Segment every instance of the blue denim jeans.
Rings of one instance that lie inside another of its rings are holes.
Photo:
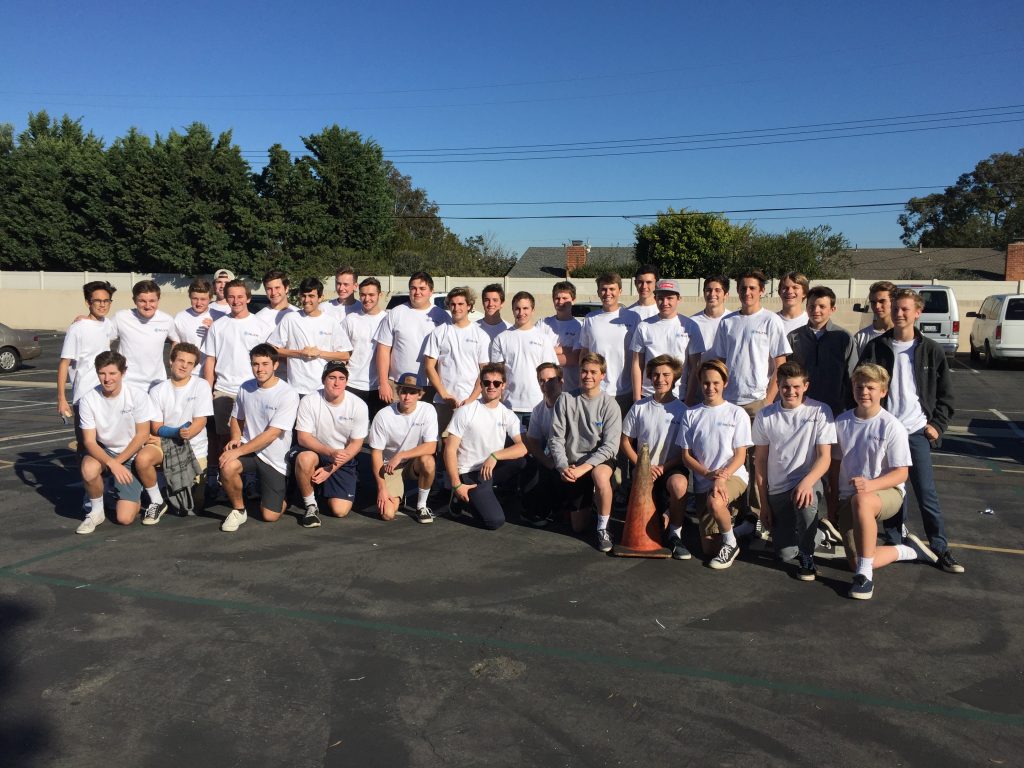
[[[948,547],[941,510],[934,480],[930,443],[923,429],[909,435],[909,446],[913,464],[909,469],[909,479],[914,491],[921,514],[924,531],[933,552],[941,555]],[[903,507],[900,514],[893,519],[899,519],[900,526],[907,517],[909,496],[904,499]]]

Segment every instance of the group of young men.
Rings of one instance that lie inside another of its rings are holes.
[[[145,280],[133,286],[134,308],[108,317],[115,288],[101,281],[83,286],[88,311],[68,328],[58,374],[58,411],[75,422],[89,509],[77,532],[90,533],[104,521],[104,476],[115,485],[118,523],[157,524],[169,505],[185,515],[214,492],[231,508],[220,529],[235,532],[247,521],[244,477],[252,477],[263,521],[276,521],[288,508],[289,478],[302,502],[304,527],[320,527],[322,512],[344,518],[357,496],[359,454],[368,452],[379,516],[390,521],[406,504],[415,521],[432,523],[431,493],[449,495],[451,515],[469,515],[486,529],[497,529],[507,520],[502,498],[520,498],[527,521],[538,526],[566,521],[578,534],[595,525],[595,544],[602,553],[613,549],[608,529],[616,486],[626,483],[645,445],[649,453],[654,492],[665,518],[665,542],[677,560],[692,558],[683,536],[688,491],[698,520],[701,551],[712,569],[730,568],[745,536],[770,529],[775,551],[803,581],[816,579],[815,549],[827,535],[844,545],[854,576],[849,595],[863,599],[873,595],[874,568],[899,560],[927,560],[952,573],[964,571],[949,551],[932,475],[930,452],[954,413],[949,369],[941,349],[913,328],[923,306],[920,296],[884,282],[871,285],[872,325],[853,336],[834,324],[835,293],[792,272],[781,279],[782,312],[762,307],[766,276],[754,269],[736,278],[740,310],[725,313],[731,282],[722,275],[704,280],[705,309],[691,317],[678,314],[680,284],[646,265],[636,272],[637,303],[624,307],[621,276],[610,272],[596,279],[601,306],[581,320],[573,316],[576,288],[565,280],[552,287],[553,316],[536,321],[534,296],[522,290],[511,298],[513,325],[501,318],[505,292],[498,283],[482,289],[483,319],[471,321],[475,295],[464,287],[447,292],[447,312],[432,303],[433,279],[421,271],[409,279],[409,301],[384,312],[379,282],[343,267],[335,277],[335,300],[324,301],[321,281],[307,277],[297,288],[300,308],[289,303],[287,275],[270,271],[262,281],[271,306],[250,314],[251,288],[225,269],[189,285],[190,306],[172,318],[159,310],[160,286]],[[919,502],[927,545],[905,526],[905,483],[909,476]],[[164,344],[172,342],[169,377],[164,369]],[[64,390],[73,373],[70,403]]]

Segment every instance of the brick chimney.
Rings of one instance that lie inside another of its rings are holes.
[[[571,272],[585,265],[590,248],[584,245],[582,240],[573,240],[570,245],[565,247],[566,267],[566,277],[571,277]],[[1022,258],[1024,258],[1024,251],[1022,251]],[[1024,268],[1024,261],[1022,261],[1022,268]]]
[[[1019,239],[1009,243],[1007,247],[1004,278],[1007,281],[1017,281],[1024,280],[1024,240]]]

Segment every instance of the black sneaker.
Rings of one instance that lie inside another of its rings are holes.
[[[739,553],[739,547],[736,545],[723,544],[716,556],[710,560],[708,564],[711,569],[720,570],[729,568],[733,563]]]
[[[964,566],[959,563],[948,550],[947,550],[938,555],[938,567],[947,573],[960,574],[965,572]]]
[[[414,516],[417,522],[423,524],[429,524],[433,522],[434,516],[431,509],[425,506],[417,509]]]
[[[814,581],[817,575],[817,569],[812,555],[803,553],[798,553],[798,567],[796,575],[798,580],[809,582]]]
[[[316,503],[306,505],[304,515],[301,522],[302,526],[306,528],[317,528],[321,526],[321,520],[319,516],[319,510]]]
[[[873,592],[873,582],[862,574],[856,574],[853,578],[849,591],[849,596],[854,599],[865,600],[871,599]]]
[[[680,538],[676,536],[670,536],[666,545],[672,554],[672,558],[678,560],[690,560],[693,556],[685,546]]]
[[[142,518],[142,525],[154,525],[158,523],[167,509],[167,504],[166,500],[159,503],[152,503],[146,508]]]
[[[610,536],[607,530],[603,529],[596,532],[596,545],[598,550],[604,553],[610,552],[613,548],[613,544]]]

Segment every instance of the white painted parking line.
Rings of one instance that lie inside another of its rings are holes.
[[[56,389],[57,386],[56,382],[37,382],[19,381],[13,382],[0,380],[0,386],[4,387],[34,389]]]
[[[17,451],[27,447],[57,442],[69,442],[69,438],[73,438],[73,433],[68,432],[66,436],[54,438],[46,440],[35,441],[27,443],[15,444],[0,446],[0,452],[4,452],[13,450]]]
[[[33,403],[29,403],[18,405],[0,406],[0,411],[5,410],[37,408],[53,408],[52,404],[48,402],[37,402]]]
[[[932,457],[940,457],[954,459],[977,458],[978,460],[1016,464],[1020,463],[1018,459],[1004,456],[997,456],[971,457],[965,454],[937,452],[932,453]]]
[[[13,376],[34,374],[51,373],[57,374],[58,370],[56,369],[36,369],[28,369],[12,372],[5,375],[9,377]]]
[[[1000,411],[995,409],[988,409],[1006,424],[1008,429],[1019,439],[1024,439],[1024,430],[1021,430],[1013,420]]]
[[[73,429],[69,427],[64,428],[39,432],[28,433],[17,435],[13,435],[5,437],[0,437],[0,443],[30,438],[60,434],[73,435]]]
[[[937,465],[937,464],[932,467],[940,469],[957,469],[981,472],[993,472],[998,470],[988,467],[953,465]],[[999,474],[1024,474],[1024,470],[998,469]]]
[[[958,413],[970,413],[974,412],[985,413],[990,413],[992,409],[969,409],[957,408],[956,411]],[[1007,410],[1003,409],[1002,413],[1009,414],[1024,414],[1024,411],[1017,411]]]
[[[980,371],[964,363],[958,359],[954,359],[955,363],[960,366],[964,369],[976,375],[980,375]],[[956,369],[951,367],[950,371],[955,373]]]

